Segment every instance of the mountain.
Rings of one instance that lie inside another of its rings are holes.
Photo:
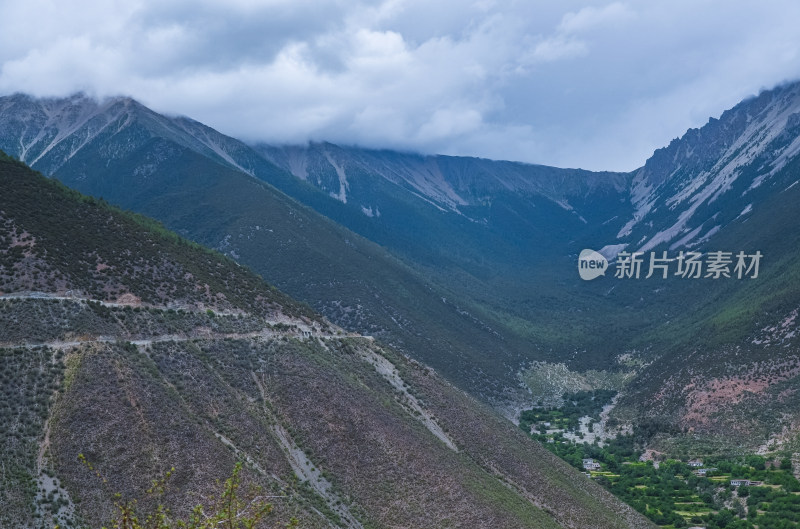
[[[125,97],[96,102],[81,95],[65,99],[35,99],[22,95],[0,98],[0,147],[71,186],[129,209],[153,216],[181,234],[231,256],[346,329],[375,336],[434,368],[451,382],[513,415],[536,401],[558,403],[565,392],[601,388],[621,391],[611,418],[650,431],[645,442],[672,450],[677,442],[752,449],[777,443],[787,447],[797,442],[800,420],[793,384],[797,383],[794,315],[798,307],[797,234],[786,227],[795,223],[800,121],[800,83],[789,83],[751,98],[655,152],[643,167],[629,174],[602,173],[460,157],[430,156],[314,143],[304,146],[246,145],[187,118],[164,117]],[[619,263],[613,258],[620,250],[677,254],[682,251],[764,254],[757,279],[616,278],[612,272]],[[574,271],[583,248],[598,249],[613,259],[606,277],[586,283]]]
[[[271,162],[330,195],[361,215],[358,219],[341,215],[331,217],[353,230],[394,250],[440,267],[456,266],[471,269],[478,260],[493,268],[507,268],[510,262],[541,261],[543,256],[552,254],[555,233],[568,237],[580,237],[583,232],[593,231],[588,225],[599,224],[626,210],[619,197],[629,186],[631,175],[620,173],[600,173],[511,162],[462,157],[432,156],[344,147],[326,143],[312,143],[306,146],[283,146],[258,145],[254,148]]]
[[[550,199],[574,204],[581,217],[614,230],[589,232],[570,225],[566,237],[540,218],[530,224],[547,227],[550,238],[542,247],[573,256],[583,247],[677,254],[682,250],[706,252],[718,250],[764,254],[760,278],[749,283],[704,280],[628,281],[609,278],[586,285],[573,276],[574,265],[547,266],[548,259],[561,264],[554,255],[541,263],[543,274],[516,267],[509,276],[529,299],[526,306],[513,305],[512,315],[530,322],[544,319],[526,285],[529,280],[541,291],[554,282],[560,283],[545,303],[569,308],[560,313],[562,346],[552,362],[535,364],[521,375],[537,400],[544,385],[557,396],[567,387],[573,390],[612,386],[624,392],[611,416],[625,423],[645,426],[650,433],[661,432],[649,443],[668,452],[702,445],[708,452],[776,449],[800,450],[800,404],[794,391],[800,371],[795,324],[800,295],[796,230],[786,229],[796,223],[800,109],[800,82],[782,85],[750,98],[656,152],[639,171],[602,181],[615,183],[588,194],[586,203],[579,202],[575,184],[563,176]],[[398,179],[421,194],[427,189],[414,174],[439,174],[454,192],[438,195],[465,198],[449,207],[468,211],[475,198],[449,170],[436,167],[448,157],[426,157],[335,148],[325,144],[293,149],[287,169],[310,183],[331,172],[322,159],[332,159],[337,167]],[[477,161],[462,173],[494,190],[499,182],[508,182],[504,167],[526,167],[522,164]],[[550,383],[565,363],[570,380],[563,385]],[[578,174],[588,188],[598,179],[590,174]],[[513,194],[523,195],[527,192],[512,179]],[[617,355],[599,353],[604,346],[616,347]],[[590,364],[586,357],[603,357],[607,362]],[[513,299],[513,293],[501,289],[504,299]],[[620,378],[631,380],[623,387],[616,381]],[[436,200],[437,192],[427,192],[428,199]],[[280,164],[281,158],[274,154],[269,158]],[[575,325],[588,330],[575,334]],[[602,369],[599,377],[589,367]],[[546,197],[546,185],[537,190]],[[443,197],[437,205],[448,207]]]
[[[621,192],[627,188],[630,175],[623,173],[601,173],[511,162],[461,157],[423,155],[386,150],[371,150],[352,147],[343,147],[328,143],[311,143],[305,146],[274,146],[266,144],[256,145],[256,149],[278,166],[324,190],[344,203],[375,200],[391,200],[391,196],[369,197],[367,175],[379,176],[398,187],[432,203],[440,208],[463,214],[471,207],[479,206],[495,197],[502,191],[511,191],[523,197],[530,198],[537,195],[548,199],[568,210],[576,209],[594,189],[601,188]],[[376,203],[372,214],[376,215],[380,208]],[[365,214],[370,217],[368,205]]]
[[[471,216],[484,193],[489,196],[503,189],[519,203],[539,197],[570,207],[588,225],[607,226],[614,233],[566,224],[565,235],[549,223],[569,223],[564,217],[539,218],[527,211],[528,226],[519,232],[534,233],[541,227],[547,236],[531,246],[539,252],[540,275],[521,266],[501,268],[511,260],[501,259],[491,265],[507,271],[518,289],[531,282],[541,289],[550,282],[560,283],[554,293],[574,311],[563,324],[562,341],[585,355],[598,355],[591,333],[618,350],[617,358],[607,356],[600,384],[615,384],[614,377],[629,377],[612,416],[660,435],[648,442],[669,452],[701,446],[708,450],[800,450],[800,406],[795,389],[800,371],[795,322],[800,303],[797,230],[786,229],[796,223],[800,143],[800,83],[787,83],[748,99],[654,153],[643,167],[627,176],[543,168],[521,164],[343,148],[327,144],[280,148],[257,146],[271,161],[336,196],[336,176],[347,175],[347,182],[386,180],[451,212]],[[548,261],[575,254],[583,247],[606,248],[611,255],[621,250],[677,254],[682,251],[764,254],[759,277],[749,282],[680,279],[629,281],[612,277],[589,285],[575,278],[573,266],[548,266]],[[567,347],[558,350],[571,372],[574,389],[592,389],[580,380],[595,377],[585,360],[573,361]],[[523,375],[535,398],[545,376],[552,379],[559,362],[536,365]],[[525,309],[514,306],[513,316],[536,321],[532,300]],[[576,335],[569,327],[585,324],[590,331]],[[492,225],[485,217],[474,215],[471,220]],[[596,305],[587,300],[592,294],[598,297]],[[580,312],[594,309],[588,318]]]
[[[0,330],[0,365],[3,387],[0,403],[1,523],[3,527],[97,526],[111,515],[116,493],[137,498],[167,469],[176,467],[166,486],[169,507],[180,515],[213,489],[215,480],[228,475],[236,460],[244,461],[245,483],[259,484],[272,492],[274,526],[283,526],[295,516],[303,527],[652,527],[649,522],[522,434],[518,429],[423,365],[367,337],[349,334],[262,281],[259,277],[233,261],[179,237],[149,219],[118,210],[35,173],[21,163],[0,154]]]
[[[606,212],[620,213],[619,194],[629,187],[630,174],[602,173],[460,157],[428,156],[340,147],[330,144],[312,144],[304,148],[260,145],[253,148],[188,118],[161,116],[129,98],[113,98],[98,102],[79,94],[65,99],[37,99],[19,94],[0,99],[0,120],[3,125],[0,142],[14,156],[49,175],[60,175],[80,180],[90,176],[96,156],[108,165],[130,157],[148,140],[156,139],[180,146],[227,167],[265,181],[348,228],[387,247],[439,265],[447,263],[465,267],[468,258],[497,265],[512,259],[522,260],[538,254],[531,245],[546,246],[551,229],[574,235],[588,222],[607,221]],[[161,160],[157,157],[137,168],[136,177],[155,172]],[[452,249],[465,256],[452,258]],[[108,187],[92,191],[114,191]],[[161,152],[162,159],[173,153]]]
[[[15,145],[13,153],[80,190],[100,196],[116,204],[157,218],[173,230],[248,264],[280,288],[308,302],[332,320],[345,327],[382,338],[406,349],[419,351],[422,358],[450,372],[455,380],[468,378],[484,364],[487,371],[497,369],[479,357],[496,341],[492,328],[459,313],[459,303],[443,304],[442,299],[455,297],[433,287],[420,275],[374,244],[337,225],[226,161],[231,145],[246,150],[245,146],[186,119],[161,117],[129,99],[113,99],[101,104],[80,96],[64,100],[34,100],[20,95],[2,100],[4,146]],[[252,162],[262,176],[269,171],[281,175],[281,171],[255,155]],[[213,140],[208,147],[185,130]],[[326,197],[307,184],[308,192]],[[286,181],[297,180],[286,172]],[[21,137],[26,149],[19,149]]]
[[[709,443],[708,450],[748,448],[797,450],[800,446],[800,402],[795,391],[800,373],[796,318],[800,303],[800,239],[793,227],[798,217],[800,162],[797,151],[800,144],[800,83],[781,86],[744,101],[699,129],[693,129],[658,152],[635,174],[631,191],[637,214],[626,222],[618,236],[630,249],[665,251],[725,251],[763,254],[759,277],[745,282],[708,280],[660,285],[661,292],[649,298],[657,306],[683,306],[685,310],[644,333],[638,341],[641,346],[658,347],[659,353],[628,389],[618,411],[653,418]],[[667,447],[675,441],[664,439]]]
[[[594,343],[596,352],[581,365],[603,366],[618,349],[596,339],[595,322],[579,321],[568,330],[575,336],[565,343],[564,322],[574,314],[576,305],[594,313],[595,297],[560,300],[562,287],[552,282],[553,270],[564,276],[580,243],[563,246],[578,233],[614,236],[614,226],[586,222],[605,216],[586,205],[596,196],[599,211],[621,201],[612,191],[625,184],[627,177],[473,159],[438,157],[432,162],[409,155],[394,156],[407,166],[434,163],[463,203],[457,212],[389,179],[368,177],[365,166],[341,161],[349,192],[375,207],[371,218],[352,200],[348,203],[270,163],[263,147],[252,148],[189,119],[162,116],[125,97],[98,102],[80,95],[64,99],[39,99],[18,95],[0,98],[0,148],[80,191],[161,220],[170,229],[239,260],[285,291],[309,304],[342,327],[381,338],[433,366],[461,386],[489,400],[524,394],[516,375],[520,367],[534,360],[556,358],[579,343]],[[339,149],[329,157],[356,154],[378,166],[381,153]],[[494,167],[503,168],[502,178],[480,184]],[[563,182],[570,182],[569,192],[555,193]],[[384,153],[384,165],[393,157]]]
[[[742,102],[699,129],[690,129],[685,135],[659,150],[634,175],[630,192],[635,212],[619,231],[618,239],[642,251],[660,246],[691,248],[699,245],[732,221],[748,215],[758,203],[796,181],[792,172],[785,169],[800,151],[800,82],[777,87]]]

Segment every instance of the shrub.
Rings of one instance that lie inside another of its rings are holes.
[[[207,505],[200,504],[195,507],[187,519],[178,519],[173,517],[169,509],[161,502],[149,512],[139,512],[138,503],[135,499],[123,499],[118,493],[115,505],[116,513],[110,522],[105,527],[116,529],[217,529],[221,527],[228,529],[257,529],[272,511],[272,505],[264,500],[261,487],[252,487],[245,494],[241,490],[241,478],[242,462],[237,462],[231,475],[224,483],[219,497],[211,500]],[[154,481],[146,494],[162,496],[166,494],[166,484],[174,471],[173,467],[163,478]],[[80,453],[79,460],[100,477],[91,464]],[[297,521],[293,518],[289,523],[289,527],[296,527]]]

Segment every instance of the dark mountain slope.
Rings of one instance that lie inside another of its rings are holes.
[[[421,263],[447,269],[459,267],[480,275],[487,269],[507,270],[563,254],[565,241],[596,230],[594,226],[626,211],[620,199],[629,185],[630,175],[619,173],[601,173],[464,157],[428,156],[384,150],[380,151],[338,146],[327,143],[312,143],[306,146],[279,147],[262,145],[254,147],[269,160],[304,181],[314,185],[342,203],[341,211],[315,204],[315,208],[355,231]]]
[[[435,161],[473,202],[474,218],[431,204],[431,199],[405,192],[389,179],[364,173],[358,180],[395,205],[384,204],[381,218],[371,217],[273,165],[250,148],[189,119],[161,117],[129,99],[114,99],[99,103],[80,96],[64,100],[38,100],[18,95],[0,99],[0,142],[13,153],[36,164],[74,188],[153,217],[185,236],[221,251],[250,266],[285,291],[310,304],[337,324],[358,332],[375,335],[430,364],[464,388],[491,399],[519,393],[516,371],[530,360],[559,358],[587,340],[597,353],[575,359],[584,366],[603,367],[619,347],[600,338],[597,329],[608,325],[580,318],[569,325],[566,341],[563,324],[576,320],[575,313],[597,313],[598,299],[577,294],[563,300],[560,282],[552,277],[569,277],[580,240],[565,248],[564,240],[573,240],[575,230],[587,237],[599,230],[610,235],[616,230],[609,225],[583,223],[578,214],[559,205],[555,190],[560,182],[570,181],[569,199],[577,204],[590,203],[594,194],[619,202],[609,190],[624,183],[623,176],[595,175],[591,184],[580,183],[589,173],[538,167],[532,176],[523,164],[507,164],[503,179],[481,188],[480,178],[467,179],[473,165],[484,175],[494,167],[490,161],[442,158]],[[403,263],[384,250],[279,193],[262,178],[327,215],[400,251]],[[550,186],[534,185],[538,173]],[[524,194],[516,196],[514,186],[524,187]]]
[[[166,501],[179,514],[215,489],[214,480],[228,475],[236,459],[245,460],[245,480],[271,489],[276,508],[269,525],[284,526],[293,515],[306,527],[650,527],[643,518],[541,448],[482,405],[439,378],[433,371],[363,337],[349,336],[259,280],[257,276],[227,259],[182,240],[153,223],[73,192],[4,157],[0,161],[0,232],[5,286],[0,301],[0,375],[4,381],[0,406],[0,518],[3,527],[97,526],[111,514],[114,491],[136,498],[170,467],[175,466]],[[81,453],[107,482],[78,460]]]

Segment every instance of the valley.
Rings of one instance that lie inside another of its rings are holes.
[[[586,477],[600,484],[663,528],[704,527],[711,529],[749,529],[765,527],[797,527],[800,522],[797,512],[800,501],[800,486],[791,449],[774,445],[755,455],[735,446],[718,446],[706,453],[700,452],[709,448],[692,443],[671,447],[662,452],[653,448],[652,437],[680,434],[657,424],[640,424],[632,428],[616,424],[610,429],[608,414],[616,404],[617,393],[611,389],[563,394],[559,405],[541,406],[521,412],[519,427],[554,453],[584,473]]]
[[[429,367],[372,338],[347,332],[279,291],[233,260],[179,237],[150,220],[79,194],[7,157],[0,159],[0,184],[5,191],[0,202],[0,278],[4,295],[0,299],[0,426],[0,524],[4,527],[100,527],[114,517],[116,497],[139,499],[140,509],[155,508],[145,491],[167,472],[171,474],[163,501],[174,518],[187,516],[200,499],[216,495],[216,481],[227,478],[240,462],[242,483],[261,487],[271,498],[270,522],[279,526],[368,528],[445,526],[586,527],[599,521],[606,527],[653,527],[648,520],[535,443],[491,409],[445,380]]]
[[[0,98],[0,146],[7,178],[0,208],[0,343],[9,367],[27,373],[26,384],[9,386],[26,406],[6,405],[8,453],[28,462],[14,470],[3,504],[43,521],[43,500],[60,491],[48,520],[78,516],[82,475],[73,466],[79,452],[101,467],[147,470],[136,478],[121,473],[117,486],[132,494],[168,460],[175,460],[185,488],[199,494],[208,478],[227,474],[222,461],[210,462],[217,450],[248,463],[246,476],[292,499],[275,510],[280,519],[344,527],[425,526],[430,515],[443,525],[502,519],[502,526],[582,527],[597,515],[618,527],[679,527],[697,516],[711,528],[730,514],[748,528],[778,505],[792,505],[791,495],[771,495],[766,510],[671,465],[672,477],[651,470],[638,455],[663,453],[665,461],[699,456],[733,466],[760,453],[783,462],[800,453],[800,411],[797,304],[800,297],[800,232],[785,229],[798,217],[800,83],[788,83],[760,93],[670,143],[631,173],[595,172],[453,156],[430,156],[319,143],[300,146],[248,145],[188,118],[163,116],[128,98],[38,99],[20,94]],[[763,256],[757,279],[728,281],[670,275],[645,280],[607,276],[584,282],[576,273],[577,255],[585,248],[614,252],[709,252],[720,249]],[[674,483],[676,496],[656,509],[621,488],[666,494],[653,483]],[[109,399],[120,404],[124,420],[141,428],[143,441],[107,414],[84,415]],[[574,465],[578,455],[596,458],[606,473],[588,481],[549,452]],[[107,493],[97,492],[87,500],[95,524],[112,512]],[[677,506],[696,502],[701,489],[713,492],[690,514]],[[188,456],[189,438],[202,440],[204,455]],[[558,483],[551,491],[532,489],[529,482]],[[73,380],[83,380],[74,394],[64,392]],[[102,453],[127,454],[112,462]],[[125,452],[142,441],[146,451]],[[789,479],[765,474],[757,481]]]
[[[0,11],[0,529],[800,529],[800,32],[797,0],[694,2],[627,0],[426,2],[415,0],[314,1],[254,0],[70,2],[8,0]]]

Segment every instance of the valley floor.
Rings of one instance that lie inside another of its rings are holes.
[[[703,527],[709,529],[800,529],[800,484],[793,469],[800,469],[789,454],[756,455],[729,457],[712,457],[687,461],[664,459],[661,454],[639,449],[642,441],[631,432],[604,440],[597,429],[609,404],[604,404],[611,392],[594,395],[587,391],[565,396],[565,406],[527,410],[521,416],[520,427],[554,453],[620,498],[663,528]]]

